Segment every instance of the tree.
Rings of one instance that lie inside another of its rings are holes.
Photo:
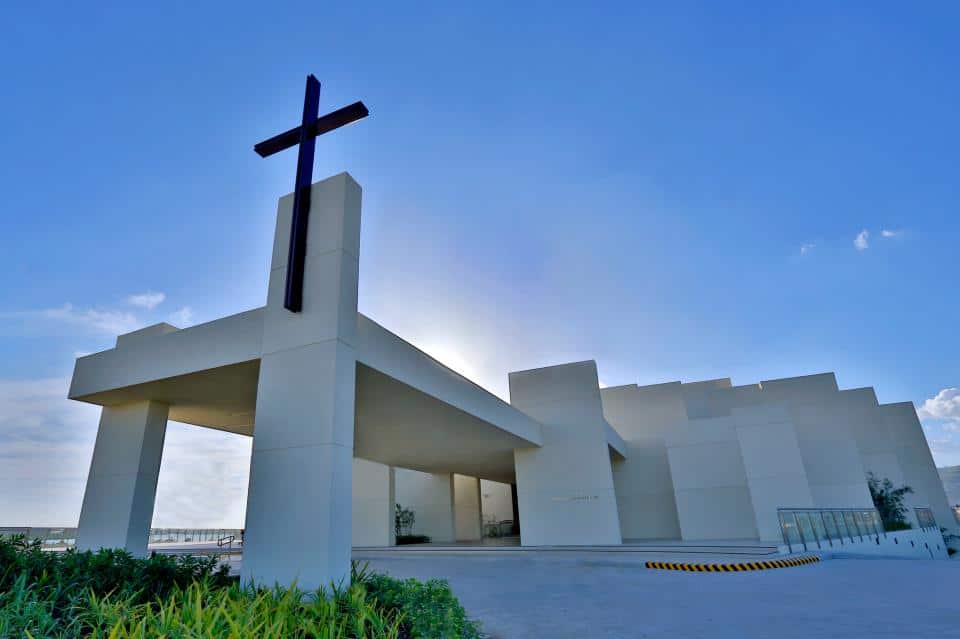
[[[395,535],[398,537],[405,535],[409,536],[412,532],[412,528],[415,521],[415,516],[412,510],[404,509],[399,503],[395,505]]]
[[[868,474],[868,486],[875,506],[887,531],[907,529],[911,527],[906,518],[908,509],[903,503],[906,495],[914,492],[912,488],[906,485],[896,488],[887,477],[880,481],[872,472]]]

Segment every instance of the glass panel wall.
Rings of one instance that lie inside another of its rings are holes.
[[[789,512],[781,511],[778,513],[780,521],[781,529],[785,541],[792,551],[792,547],[802,547],[802,541],[797,527],[794,512]]]
[[[810,513],[801,511],[795,513],[806,550],[820,547],[810,519]]]
[[[878,532],[875,528],[871,511],[856,511],[855,515],[857,519],[857,523],[860,527],[861,533],[866,536],[874,536],[878,534]]]
[[[839,546],[845,543],[871,541],[875,537],[886,534],[878,512],[874,509],[855,508],[847,509],[833,508],[825,509],[803,508],[780,508],[778,512],[784,542],[794,551],[793,546],[803,546],[804,550],[822,549],[833,546]],[[930,509],[916,509],[918,521],[931,526],[932,513],[924,513]]]
[[[833,513],[829,511],[821,511],[821,513],[826,532],[827,539],[831,540],[831,543],[840,540],[840,534],[833,516]]]
[[[858,537],[862,542],[862,532],[858,525],[855,517],[853,511],[843,511],[842,514],[848,530],[852,538],[853,536]]]
[[[936,528],[937,525],[931,509],[929,508],[916,507],[915,510],[916,517],[921,528]]]
[[[829,542],[827,536],[823,519],[822,512],[813,511],[809,513],[812,524],[821,548],[829,546]]]

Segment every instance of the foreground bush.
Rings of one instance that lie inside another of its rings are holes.
[[[255,638],[339,639],[344,638],[398,639],[414,638],[471,639],[481,636],[445,582],[433,579],[425,584],[412,580],[402,581],[356,569],[350,587],[309,593],[293,588],[268,589],[239,584],[228,577],[225,569],[216,569],[216,559],[155,556],[141,560],[121,551],[44,553],[36,543],[0,538],[0,639],[27,637],[37,639]]]
[[[412,637],[432,637],[473,639],[481,636],[478,625],[468,619],[465,610],[453,594],[446,580],[433,579],[423,583],[414,579],[400,580],[379,574],[370,574],[363,570],[359,574],[354,570],[353,584],[361,584],[369,595],[386,609],[400,613]]]

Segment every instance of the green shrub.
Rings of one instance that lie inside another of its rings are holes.
[[[88,627],[94,628],[90,639],[139,639],[169,637],[221,637],[233,639],[345,639],[349,638],[396,639],[401,636],[401,624],[398,614],[381,610],[368,597],[361,585],[329,593],[306,593],[296,588],[257,589],[250,586],[213,587],[207,582],[194,582],[184,590],[175,590],[167,597],[151,603],[128,606],[126,601],[114,602],[110,598],[92,601],[85,620]]]
[[[473,639],[481,636],[478,624],[468,619],[465,610],[456,598],[445,580],[433,579],[423,583],[413,579],[402,580],[379,574],[369,574],[364,570],[354,576],[354,583],[363,585],[368,595],[386,609],[400,613],[413,638],[434,639]]]
[[[308,593],[296,588],[264,588],[230,579],[225,569],[216,567],[216,558],[153,556],[142,560],[122,551],[76,552],[54,553],[41,551],[39,544],[17,539],[0,539],[0,638],[59,639],[260,638],[329,639],[405,639],[409,638],[472,639],[480,636],[476,624],[470,622],[446,582],[433,580],[424,584],[414,580],[403,581],[370,573],[365,566],[353,569],[351,586]]]

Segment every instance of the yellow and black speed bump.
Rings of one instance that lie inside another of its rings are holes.
[[[651,569],[697,572],[735,572],[783,568],[804,565],[821,561],[818,556],[805,556],[787,559],[756,561],[756,562],[700,564],[652,561],[646,561],[646,568]]]

